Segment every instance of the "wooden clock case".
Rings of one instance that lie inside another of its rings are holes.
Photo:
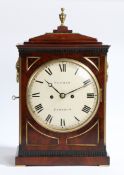
[[[105,139],[106,125],[106,96],[107,64],[107,53],[109,46],[97,41],[97,39],[80,34],[74,33],[65,26],[59,26],[57,30],[53,30],[53,33],[47,33],[43,35],[30,39],[22,45],[17,45],[19,52],[19,92],[20,96],[19,103],[19,115],[20,141],[18,149],[18,154],[15,161],[15,165],[109,165],[109,157],[107,156]],[[47,130],[38,124],[31,116],[28,110],[26,103],[26,90],[28,81],[34,71],[40,66],[48,61],[61,58],[65,58],[77,60],[84,64],[90,68],[97,78],[100,86],[100,104],[97,113],[89,123],[79,130],[67,133],[59,133]]]

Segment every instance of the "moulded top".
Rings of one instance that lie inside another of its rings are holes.
[[[66,19],[66,14],[64,14],[64,10],[62,7],[61,11],[62,11],[60,15],[59,13],[60,22],[61,20],[61,25],[57,27],[58,28],[51,33],[48,33],[31,38],[28,41],[21,45],[17,45],[17,49],[18,48],[20,53],[24,51],[26,53],[30,51],[31,53],[32,51],[39,52],[45,52],[49,50],[51,50],[48,52],[52,52],[52,50],[59,52],[56,50],[62,50],[63,53],[63,50],[68,50],[72,48],[73,48],[73,52],[75,49],[75,52],[85,52],[89,54],[89,52],[93,54],[100,53],[106,54],[108,50],[109,46],[110,45],[103,45],[101,41],[100,43],[96,38],[84,35],[77,33],[73,33],[71,29],[70,31],[67,26],[64,25],[65,17]]]
[[[56,43],[55,44],[59,43],[62,44],[60,43],[75,44],[73,43],[82,44],[103,44],[100,42],[98,42],[96,38],[91,37],[77,33],[72,33],[72,30],[68,30],[68,27],[64,26],[59,26],[57,30],[53,30],[53,33],[47,33],[43,35],[37,36],[33,38],[30,38],[29,41],[24,43],[25,44],[52,44]]]
[[[32,45],[30,46],[35,45],[41,45],[46,44],[44,45],[51,44],[68,44],[70,45],[77,44],[81,45],[84,44],[88,45],[87,44],[93,45],[92,44],[102,45],[102,43],[97,41],[97,39],[89,36],[83,35],[76,33],[72,33],[72,30],[69,30],[67,26],[64,25],[65,20],[67,16],[64,12],[64,8],[61,8],[61,13],[59,14],[59,18],[61,22],[61,25],[55,30],[53,30],[53,33],[47,33],[43,35],[37,36],[33,38],[30,38],[28,42],[24,42],[24,45]]]

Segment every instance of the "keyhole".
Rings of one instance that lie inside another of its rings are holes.
[[[71,95],[71,98],[74,98],[74,95]]]
[[[55,97],[52,95],[50,95],[50,98],[53,99]]]

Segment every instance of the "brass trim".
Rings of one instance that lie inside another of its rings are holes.
[[[76,61],[72,59],[65,58],[61,58],[59,59],[50,61],[44,64],[35,70],[28,82],[26,96],[27,106],[30,113],[32,117],[38,124],[43,126],[45,128],[49,130],[54,132],[63,133],[72,132],[77,130],[81,128],[87,124],[87,123],[91,121],[92,117],[93,118],[97,111],[100,103],[100,87],[97,79],[93,72],[84,64],[78,61]],[[41,69],[43,69],[43,68],[47,66],[45,65],[51,64],[55,62],[57,62],[58,61],[69,62],[77,64],[85,69],[91,76],[93,78],[97,88],[98,97],[96,107],[93,112],[90,118],[85,122],[81,125],[80,125],[77,127],[72,129],[60,130],[54,128],[50,128],[45,125],[44,124],[39,122],[36,117],[32,111],[31,106],[30,108],[30,103],[28,101],[28,90],[31,82],[36,73]]]
[[[77,146],[96,146],[98,144],[68,144],[66,145]]]
[[[27,123],[26,121],[26,144],[29,145],[35,146],[39,146],[41,145],[29,144],[28,141],[28,125],[30,125],[34,130],[42,135],[46,136],[50,138],[56,139],[59,145],[59,138],[55,137],[45,134],[37,129],[28,121]],[[57,145],[56,143],[55,145]],[[54,145],[54,144],[53,143],[53,145]],[[52,146],[52,145],[51,144],[51,146]]]
[[[40,58],[40,57],[39,57],[30,56],[26,57],[26,70],[28,71]],[[32,58],[36,59],[29,67],[28,65],[28,61],[31,57]]]
[[[100,58],[98,57],[83,57],[85,59],[89,62],[99,71],[100,69]],[[98,60],[98,67],[96,66],[94,62],[93,62],[88,58],[92,58],[90,59],[95,58],[96,59],[97,58]]]
[[[66,144],[69,145],[75,145],[78,146],[76,145],[81,146],[97,146],[95,145],[99,144],[99,121],[96,122],[96,123],[84,132],[75,136],[67,138],[66,141]],[[97,124],[98,126],[98,131],[97,144],[68,144],[67,141],[68,143],[68,139],[70,139],[78,137],[82,135],[83,135],[88,132],[93,128],[96,126]]]

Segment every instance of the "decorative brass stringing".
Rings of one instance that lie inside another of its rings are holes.
[[[82,146],[97,146],[95,145],[99,144],[99,121],[97,121],[94,125],[84,132],[78,135],[76,135],[72,137],[67,138],[66,140],[66,144],[69,145],[73,145],[77,146],[75,145]],[[78,137],[88,132],[94,127],[96,127],[94,126],[98,125],[98,130],[97,143],[95,144],[68,144],[68,140],[74,138]]]
[[[82,57],[95,67],[98,72],[100,69],[100,61],[99,57],[84,57]],[[95,59],[93,58],[97,59],[96,58],[98,59],[98,66],[94,65],[96,64],[90,59]]]
[[[16,63],[16,78],[17,84],[19,81],[19,72],[20,68],[19,61],[19,57]]]
[[[37,57],[32,56],[28,57],[26,59],[26,70],[28,71],[40,58],[41,57]],[[36,59],[29,67],[28,62],[30,58],[32,58]]]
[[[53,139],[56,139],[59,145],[59,138],[51,136],[42,132],[37,129],[28,121],[26,124],[26,144],[29,145],[35,146],[39,146],[39,143],[38,145],[34,144],[29,144],[28,141],[28,125],[30,125],[36,132],[40,133],[40,134]],[[56,145],[57,144],[54,144],[50,146]]]

